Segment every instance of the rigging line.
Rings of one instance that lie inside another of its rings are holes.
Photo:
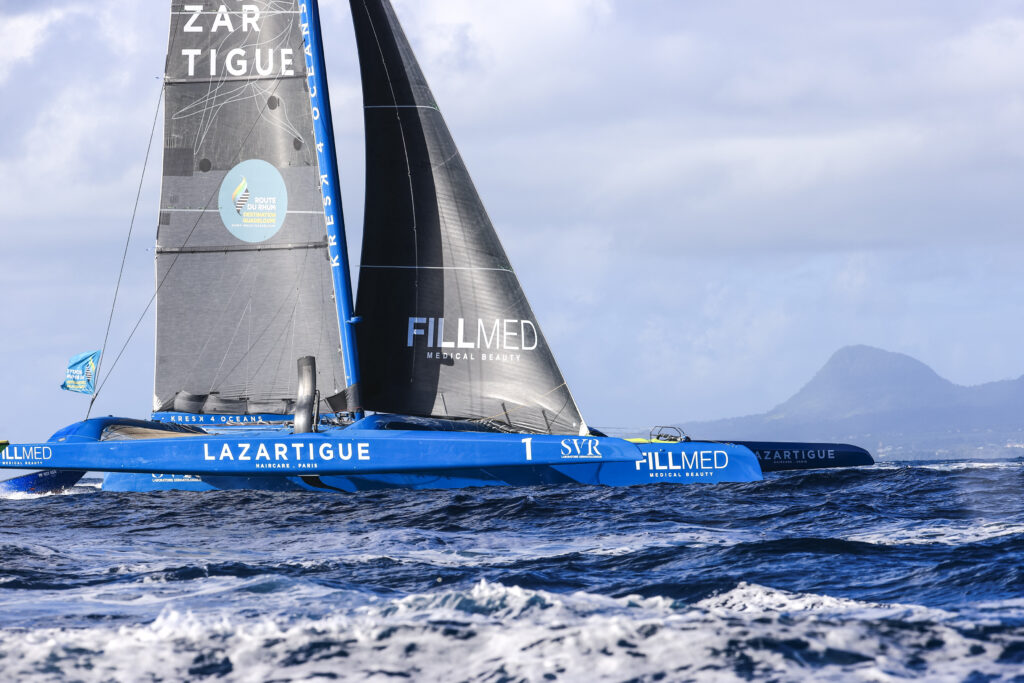
[[[150,299],[121,348],[112,365],[110,371],[96,390],[92,400],[93,402],[104,386],[112,371],[124,353],[144,319],[178,260],[180,252],[175,254],[164,275],[157,284]],[[186,246],[215,199],[219,194],[219,188],[212,192],[202,212],[195,222],[190,231],[182,243],[182,247]],[[257,124],[262,119],[268,103],[264,103],[246,135],[239,144],[235,155],[239,155],[253,133]],[[281,84],[279,80],[271,94],[276,94],[277,86]]]
[[[289,304],[290,298],[285,296],[271,318],[259,333],[255,340],[255,344],[261,342],[266,334],[271,331],[277,321]],[[291,312],[285,319],[289,325],[294,325],[294,315],[301,297],[300,292],[301,285],[305,268],[297,270],[296,278],[293,282],[297,283],[295,289],[295,302],[292,306]],[[280,340],[287,330],[272,340],[266,355],[256,370],[260,370]],[[243,358],[237,361],[226,373],[225,377],[230,375],[236,370],[243,360],[247,360],[248,353]],[[227,357],[226,352],[217,371],[219,373]],[[255,288],[255,278],[253,284],[249,291]],[[249,302],[247,305],[251,305],[251,292]],[[306,252],[307,259],[310,252]]]
[[[248,266],[243,272],[234,274],[234,285],[229,294],[227,294],[228,287],[223,282],[230,277],[228,268],[219,268],[218,279],[210,282],[210,290],[220,292],[219,299],[227,301],[229,307],[239,289],[247,276],[249,270]],[[193,374],[204,358],[206,351],[218,328],[210,325],[199,351],[193,354],[193,361],[182,383],[182,387],[191,385]],[[192,253],[183,248],[170,253]],[[158,246],[157,252],[158,256],[162,252]]]
[[[244,322],[248,319],[251,326],[252,308],[252,301],[251,292],[258,277],[258,273],[252,275],[249,288],[250,292],[248,299],[240,297],[246,303],[241,307],[239,317],[231,336],[226,345],[225,351],[218,366],[210,378],[208,393],[212,393],[224,364],[233,348],[233,344]],[[229,306],[234,297],[234,293],[242,291],[243,283],[248,279],[249,272],[255,264],[251,263],[243,275],[239,279],[239,283],[228,302]],[[246,349],[242,357],[244,360],[251,348],[251,329]],[[212,337],[212,332],[207,341]],[[190,371],[189,379],[192,373]],[[204,343],[204,351],[206,346]]]
[[[114,315],[118,296],[123,277],[127,256],[132,236],[143,185],[157,125],[165,88],[163,82],[161,84],[142,170],[130,222],[128,234],[125,243],[121,262],[105,333],[104,339],[95,375],[97,381],[100,375]],[[88,405],[86,416],[86,420],[88,420],[102,384],[93,394]]]

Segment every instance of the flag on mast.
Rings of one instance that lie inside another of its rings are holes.
[[[70,359],[66,372],[66,378],[61,388],[68,391],[93,395],[95,391],[95,376],[100,357],[100,350],[80,354]]]

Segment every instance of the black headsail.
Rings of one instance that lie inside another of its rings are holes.
[[[316,356],[318,387],[325,398],[346,389],[330,270],[297,0],[254,0],[206,3],[173,1],[167,63],[164,168],[160,219],[157,238],[157,336],[154,410],[212,413],[291,413],[296,390],[296,358]]]
[[[388,0],[351,0],[363,84],[367,163],[365,223],[357,302],[358,331],[364,407],[375,411],[487,420],[527,432],[578,434],[587,428],[558,368],[394,12]]]

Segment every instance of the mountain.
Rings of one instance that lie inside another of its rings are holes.
[[[927,365],[907,355],[865,346],[849,346],[838,350],[805,386],[789,399],[764,414],[683,425],[690,434],[698,438],[818,441],[842,441],[858,444],[879,455],[897,458],[1018,456],[1024,452],[1018,444],[1024,443],[1024,377],[969,387],[957,385],[939,376]]]

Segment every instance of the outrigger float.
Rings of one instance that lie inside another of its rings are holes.
[[[104,490],[235,489],[354,491],[389,488],[417,489],[504,485],[694,483],[747,482],[762,478],[758,457],[745,444],[692,441],[655,435],[637,442],[608,437],[587,426],[553,356],[388,0],[351,0],[363,89],[366,148],[365,218],[358,295],[353,302],[317,0],[253,0],[204,4],[173,1],[165,82],[163,178],[156,247],[157,328],[154,403],[151,419],[96,418],[73,424],[42,444],[12,444],[0,453],[0,470],[9,468],[8,489],[61,490],[89,471],[105,472]]]

